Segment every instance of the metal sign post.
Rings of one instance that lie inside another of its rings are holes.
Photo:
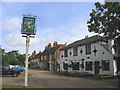
[[[29,47],[30,35],[27,35],[26,40],[26,55],[25,68],[26,68],[25,71],[25,87],[29,85],[27,85],[28,83],[28,57]]]

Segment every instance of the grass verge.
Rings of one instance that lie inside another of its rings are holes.
[[[23,86],[17,85],[2,85],[2,88],[21,88]]]
[[[24,86],[18,85],[2,85],[2,88],[23,88],[25,87]],[[31,86],[27,86],[27,87],[24,88],[35,88],[36,87]]]

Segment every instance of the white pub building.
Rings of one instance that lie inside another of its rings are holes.
[[[102,36],[96,35],[95,36],[89,37],[87,37],[81,40],[76,41],[60,49],[60,58],[58,62],[58,66],[57,71],[61,72],[76,73],[76,72],[81,73],[98,74],[117,75],[116,70],[117,72],[117,62],[114,58],[114,53],[115,53],[113,48],[114,42],[113,40],[108,40],[110,41],[105,40]]]

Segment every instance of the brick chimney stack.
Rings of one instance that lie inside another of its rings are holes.
[[[65,42],[65,46],[69,45],[67,44],[69,43]]]
[[[33,54],[34,57],[36,55],[36,51],[34,51]]]
[[[85,39],[88,38],[88,34],[86,37],[85,35]]]
[[[53,47],[56,47],[57,46],[57,42],[55,41],[54,40]]]
[[[41,50],[39,52],[41,55]]]
[[[48,45],[48,49],[50,49],[52,47],[50,42]]]

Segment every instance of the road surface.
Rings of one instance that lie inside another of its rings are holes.
[[[116,79],[98,80],[95,80],[87,78],[72,77],[68,76],[61,75],[51,71],[45,71],[37,70],[29,69],[29,80],[28,85],[33,87],[40,88],[117,88],[118,86],[118,80]],[[23,85],[24,87],[24,72],[17,77],[8,76],[6,77],[2,77],[2,84],[5,85]]]

